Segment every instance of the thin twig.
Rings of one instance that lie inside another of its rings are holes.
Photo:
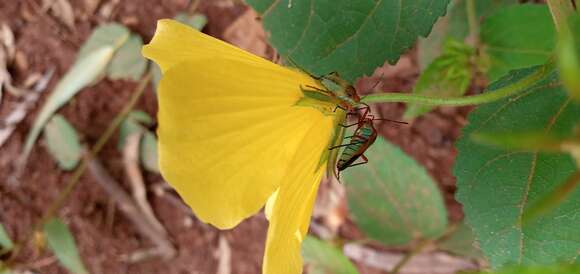
[[[460,226],[456,223],[452,223],[454,224],[449,225],[445,232],[438,238],[433,240],[431,239],[425,239],[418,243],[413,250],[407,253],[395,266],[390,274],[397,274],[414,256],[418,254],[426,247],[449,238],[457,229]]]
[[[220,235],[217,252],[216,257],[217,255],[218,261],[218,265],[216,273],[219,274],[231,274],[231,249],[229,244],[225,236],[224,235]]]
[[[156,184],[153,187],[153,192],[154,192],[156,196],[166,199],[169,203],[184,213],[189,216],[194,216],[193,212],[190,207],[185,204],[181,199],[170,193],[167,193],[167,190],[173,189],[165,182],[161,182]]]
[[[0,123],[0,146],[1,148],[12,135],[17,126],[26,116],[34,104],[40,97],[41,93],[45,91],[48,84],[54,73],[54,68],[51,68],[38,80],[33,88],[25,94],[23,100],[17,104],[13,111],[8,114]]]
[[[123,150],[123,159],[126,173],[129,178],[132,188],[133,198],[150,223],[163,235],[168,235],[162,224],[157,220],[147,199],[147,193],[142,175],[139,166],[139,152],[140,144],[143,134],[142,132],[136,132],[136,133],[129,135],[126,140],[125,146]]]
[[[403,272],[411,274],[426,274],[424,273],[440,274],[455,273],[460,271],[479,270],[478,264],[470,259],[449,255],[447,252],[437,251],[426,253],[424,252],[413,257],[408,264],[405,265]],[[396,251],[380,251],[374,248],[363,246],[356,244],[349,243],[343,246],[344,255],[361,265],[370,268],[381,270],[389,274],[396,264],[402,259],[404,255]]]
[[[51,204],[40,219],[29,232],[22,242],[15,244],[12,254],[6,263],[8,265],[12,264],[25,244],[32,239],[32,235],[37,231],[40,231],[46,221],[52,218],[61,207],[71,194],[80,181],[80,178],[84,173],[87,168],[87,163],[84,159],[68,180],[64,189],[60,193],[56,200]],[[143,94],[152,77],[151,73],[147,73],[140,81],[128,102],[109,125],[109,126],[97,141],[90,151],[90,155],[97,155],[108,141],[129,113],[135,106]]]
[[[468,19],[469,30],[469,34],[468,38],[474,47],[478,47],[479,43],[479,21],[477,15],[476,7],[475,4],[475,0],[467,0],[466,3],[466,11]]]
[[[151,78],[151,74],[149,72],[141,81],[127,104],[119,114],[115,118],[94,145],[90,152],[91,155],[97,155],[112,136],[117,129],[128,114],[134,107],[140,98]],[[87,162],[83,161],[82,163],[75,171],[68,182],[65,188],[60,194],[56,201],[49,208],[45,214],[42,223],[46,220],[52,218],[58,209],[60,209],[75,188],[78,183],[80,178],[86,169],[87,167]]]
[[[139,232],[144,236],[150,239],[158,248],[164,258],[171,258],[175,256],[176,252],[173,246],[164,234],[159,233],[158,229],[146,218],[143,218],[143,213],[131,198],[103,167],[98,160],[89,153],[85,153],[84,159],[88,164],[88,168],[95,179],[118,205],[120,209],[133,223]]]
[[[395,266],[392,271],[391,274],[398,274],[401,269],[416,255],[420,253],[423,249],[433,243],[433,240],[428,239],[424,239],[416,245],[414,249],[407,253],[405,255]]]

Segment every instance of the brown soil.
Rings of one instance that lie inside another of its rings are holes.
[[[78,187],[58,215],[72,228],[84,261],[92,273],[215,273],[217,267],[216,252],[219,238],[224,235],[232,247],[233,274],[260,273],[267,223],[263,216],[253,217],[231,231],[220,231],[202,223],[166,198],[151,194],[149,200],[157,216],[169,232],[172,241],[178,249],[178,256],[168,261],[158,259],[129,263],[123,261],[123,257],[152,247],[152,243],[142,238],[132,224],[112,206],[108,196],[89,175],[84,175]],[[88,15],[87,4],[93,0],[70,0],[75,13],[75,29],[71,31],[52,15],[40,11],[40,0],[21,0],[17,1],[0,1],[0,23],[7,23],[16,35],[16,47],[21,57],[10,69],[16,83],[21,83],[33,72],[41,73],[53,67],[57,70],[48,89],[50,91],[73,62],[79,47],[97,25],[109,21],[122,22],[148,40],[154,34],[156,19],[173,17],[176,13],[188,9],[188,0],[119,1],[112,11],[110,21],[97,12]],[[29,114],[10,139],[1,149],[0,160],[0,220],[15,241],[22,241],[47,207],[53,202],[63,188],[70,174],[59,169],[40,141],[35,147],[25,173],[16,186],[7,183],[5,178],[14,173],[14,161],[22,149],[22,145],[40,104]],[[450,211],[450,218],[455,221],[462,218],[461,208],[453,199],[455,180],[450,171],[455,155],[453,144],[465,122],[465,116],[469,109],[450,109],[438,109],[406,127],[381,125],[381,134],[396,144],[426,167],[439,183]],[[94,144],[130,96],[136,84],[129,82],[105,80],[93,87],[85,89],[60,111],[81,134],[84,144]],[[208,16],[209,24],[204,31],[221,38],[224,31],[246,8],[240,4],[228,5],[229,1],[202,1],[198,10]],[[410,90],[418,74],[418,67],[412,50],[397,67],[385,66],[386,73],[382,85],[384,90]],[[51,257],[50,253],[40,251],[30,245],[16,259],[20,267],[44,273],[67,273]],[[120,154],[113,138],[98,157],[117,180],[128,186]],[[153,116],[156,110],[156,99],[152,89],[140,100],[138,108],[146,111]],[[403,104],[380,106],[380,116],[395,119],[400,118],[404,109]],[[0,116],[6,115],[19,99],[7,94],[0,108]],[[380,77],[372,77],[359,83],[359,89],[364,90]],[[160,183],[161,177],[148,173],[146,177],[148,184]],[[99,7],[113,1],[95,1],[101,3]],[[360,235],[351,224],[347,224],[355,231],[353,235]]]

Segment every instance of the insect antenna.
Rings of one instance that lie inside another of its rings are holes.
[[[303,72],[308,74],[310,76],[318,80],[322,79],[321,78],[320,76],[315,76],[317,75],[312,74],[296,63],[290,56],[287,56],[283,58],[288,61],[290,64],[292,66],[298,69]]]
[[[373,121],[387,121],[400,124],[404,124],[408,125],[409,123],[407,122],[395,120],[384,118],[372,118]]]

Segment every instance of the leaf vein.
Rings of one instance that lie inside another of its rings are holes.
[[[535,151],[531,165],[530,174],[527,179],[526,186],[522,200],[520,204],[520,210],[518,219],[518,223],[521,225],[525,206],[528,200],[529,192],[536,170],[537,163],[539,151]],[[569,98],[562,104],[556,113],[552,116],[547,125],[545,131],[548,134],[564,110],[573,99]],[[523,226],[520,226],[520,243],[518,263],[522,264],[522,258],[524,257],[525,243],[524,239]]]
[[[369,170],[373,179],[373,180],[376,184],[383,192],[386,196],[389,201],[390,201],[397,212],[402,219],[403,223],[404,223],[405,227],[415,233],[417,232],[417,230],[411,223],[408,218],[408,217],[400,207],[399,202],[392,194],[389,190],[385,188],[381,181],[380,177],[378,176],[376,168],[372,165],[369,165]],[[422,233],[418,234],[422,235]]]
[[[275,0],[264,12],[262,15],[262,17],[266,17],[280,2],[282,0]]]
[[[358,29],[351,35],[349,36],[343,41],[335,45],[332,50],[328,51],[327,53],[320,57],[320,60],[327,58],[329,56],[339,48],[358,36],[358,35],[373,16],[376,12],[377,11],[379,6],[382,4],[383,0],[378,0],[372,10],[369,13]]]
[[[294,47],[288,52],[287,56],[289,56],[290,57],[294,52],[302,43],[306,35],[306,34],[312,23],[312,18],[315,13],[314,10],[313,1],[315,0],[310,0],[309,16],[307,20],[308,20],[306,25],[303,30],[300,37],[297,41]]]

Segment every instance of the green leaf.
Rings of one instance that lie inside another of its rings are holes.
[[[560,33],[560,37],[558,45],[558,62],[563,81],[570,95],[577,100],[580,100],[580,23],[580,15],[574,15],[570,17],[567,25],[562,26],[562,30]]]
[[[387,244],[405,244],[417,239],[433,239],[439,237],[445,231],[447,224],[447,214],[441,195],[435,183],[423,168],[397,147],[380,138],[365,153],[369,160],[368,164],[347,169],[344,173],[344,181],[347,191],[349,209],[357,225],[371,238]]]
[[[127,79],[137,81],[141,78],[147,67],[147,61],[141,54],[141,49],[143,46],[142,38],[138,35],[132,34],[126,43],[117,51],[112,60],[107,72],[108,73],[108,77],[114,80],[121,79]]]
[[[375,68],[382,65],[386,59],[393,64],[404,51],[413,46],[418,36],[427,36],[436,20],[445,13],[449,0],[417,0],[413,1],[385,0],[378,1],[374,0],[327,0],[293,1],[291,6],[288,1],[266,0],[245,0],[262,16],[265,28],[270,34],[270,41],[281,55],[291,60],[300,67],[314,75],[325,75],[331,72],[338,72],[342,77],[351,82],[360,76],[372,74]]]
[[[302,243],[302,252],[307,270],[309,274],[357,274],[359,273],[352,263],[340,250],[329,244],[315,238],[311,236],[307,236]]]
[[[520,226],[524,211],[546,194],[551,192],[567,179],[577,169],[573,160],[567,153],[546,153],[534,151],[512,151],[480,144],[469,137],[479,132],[534,132],[541,131],[547,134],[565,138],[572,136],[574,126],[580,122],[580,105],[573,103],[559,83],[556,73],[552,74],[534,86],[510,98],[480,106],[468,116],[469,124],[463,129],[463,137],[455,144],[459,152],[453,172],[457,178],[457,200],[462,203],[467,222],[474,230],[483,252],[490,260],[491,265],[496,268],[511,263],[528,263],[548,264],[563,260],[572,261],[580,247],[580,216],[577,212],[580,199],[580,192],[577,191],[558,207],[529,225]],[[535,72],[539,68],[531,68],[515,71],[490,86],[487,92],[492,92],[497,89],[512,83]]]
[[[80,160],[82,155],[82,150],[77,133],[73,127],[62,115],[55,114],[45,127],[44,134],[45,139],[48,150],[58,163],[59,167],[64,170],[71,170],[75,168]]]
[[[0,222],[0,250],[10,250],[13,248],[14,244],[9,235],[2,224]]]
[[[510,131],[508,132],[479,132],[472,134],[472,140],[481,144],[488,145],[509,150],[518,150],[522,151],[539,150],[545,152],[557,152],[562,151],[562,145],[569,141],[553,136],[548,135],[543,132],[516,132]]]
[[[146,128],[143,126],[149,126],[153,124],[154,120],[146,112],[140,111],[131,111],[121,125],[120,130],[120,134],[118,146],[119,149],[123,149],[127,137],[134,133],[139,132],[146,131]]]
[[[130,36],[130,31],[124,26],[120,24],[116,23],[110,23],[99,26],[95,29],[93,31],[91,35],[83,45],[79,51],[77,59],[81,59],[85,58],[89,55],[98,50],[104,47],[111,47],[118,48],[122,46],[127,40]]]
[[[472,71],[471,60],[475,53],[474,49],[464,43],[452,40],[447,41],[443,55],[435,59],[423,72],[419,78],[413,90],[413,93],[423,95],[439,97],[454,97],[464,95],[469,86],[472,76]],[[404,119],[409,120],[428,112],[434,108],[432,106],[428,106],[416,104],[408,104],[404,115]]]
[[[0,274],[21,274],[17,272],[12,272],[12,270],[11,270],[6,266],[2,264],[2,261],[0,261]]]
[[[117,24],[109,24],[97,28],[81,49],[76,61],[66,74],[58,83],[50,96],[46,100],[35,120],[33,125],[27,137],[23,150],[23,159],[27,158],[35,142],[46,123],[57,110],[65,104],[82,89],[92,84],[103,75],[117,48],[123,44],[129,36],[128,30],[125,32],[123,27]]]
[[[464,39],[469,35],[469,29],[466,0],[459,0],[457,4],[453,6],[453,8],[450,12],[449,34],[451,37],[459,40]],[[512,5],[518,4],[518,0],[474,0],[477,19],[485,19],[496,12],[507,8]]]
[[[580,265],[568,265],[562,264],[564,265],[540,266],[528,266],[510,267],[494,272],[482,272],[479,274],[576,274],[580,273]]]
[[[521,222],[524,225],[536,220],[541,216],[542,216],[556,208],[562,203],[569,199],[571,194],[575,192],[580,184],[580,171],[577,171],[566,180],[566,182],[560,185],[550,193],[547,193],[533,204],[528,207],[524,212]]]
[[[198,14],[190,15],[186,13],[179,13],[173,18],[176,20],[182,23],[190,26],[196,29],[201,30],[207,23],[207,17],[202,14]]]
[[[58,219],[53,218],[44,225],[44,232],[50,248],[59,260],[61,264],[73,273],[78,274],[89,273],[83,263],[79,255],[75,241],[68,227]]]
[[[141,162],[147,171],[156,173],[160,173],[158,163],[158,159],[157,140],[154,134],[148,131],[143,135],[140,145],[140,154]]]
[[[156,92],[157,89],[161,80],[162,76],[161,70],[157,64],[153,62],[151,62],[150,65],[150,72],[152,75],[152,79],[154,87],[153,92]]]
[[[475,236],[472,230],[467,224],[461,223],[451,235],[438,243],[438,247],[441,249],[454,254],[460,256],[473,259],[479,259],[483,258],[483,254],[477,245],[478,245],[475,240]]]
[[[118,147],[119,149],[123,149],[127,138],[131,135],[138,132],[142,132],[143,136],[140,142],[140,152],[139,154],[141,162],[145,169],[151,172],[159,173],[157,147],[157,141],[155,135],[149,131],[146,127],[152,125],[154,121],[148,114],[142,111],[131,111],[127,117],[121,125]]]
[[[524,4],[526,5],[517,5],[501,9],[493,15],[486,19],[481,28],[481,39],[485,46],[485,52],[490,58],[491,66],[488,72],[488,77],[493,81],[506,74],[511,70],[528,67],[544,63],[551,56],[556,43],[556,33],[548,7],[546,5]]]
[[[447,14],[444,18],[441,19],[434,25],[433,30],[428,37],[420,39],[418,53],[420,65],[423,69],[442,53],[446,41],[451,38],[456,40],[463,41],[469,36],[469,28],[466,5],[466,0],[455,0],[450,3]],[[478,19],[485,18],[497,11],[510,5],[517,4],[518,0],[475,0],[476,15]]]

